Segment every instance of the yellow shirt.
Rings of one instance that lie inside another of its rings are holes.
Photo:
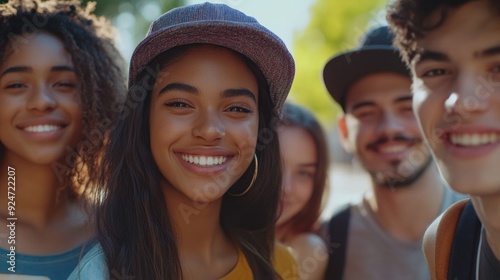
[[[276,244],[273,259],[273,265],[276,272],[280,275],[283,280],[298,280],[298,272],[296,263],[294,258],[288,248],[280,244]],[[245,256],[241,250],[239,250],[238,262],[232,271],[220,280],[253,280],[253,274]]]

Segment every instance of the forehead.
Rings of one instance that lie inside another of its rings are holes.
[[[167,78],[172,79],[185,78],[196,79],[194,78],[210,81],[215,81],[222,76],[230,77],[236,83],[249,77],[253,80],[256,80],[255,76],[241,56],[237,55],[234,51],[222,47],[211,45],[200,45],[191,47],[162,68],[158,76],[159,80]]]
[[[22,38],[18,38],[12,41],[10,45],[7,48],[5,53],[6,57],[2,60],[2,68],[8,67],[10,65],[16,65],[37,67],[38,66],[42,67],[48,65],[72,65],[72,61],[70,53],[68,52],[60,39],[48,33],[42,32],[27,35]]]
[[[500,44],[500,12],[491,5],[490,1],[482,0],[477,1],[470,1],[456,8],[445,10],[446,16],[439,27],[426,32],[423,38],[417,39],[417,51],[434,51],[443,53],[451,57],[472,57],[476,54],[486,49]],[[434,12],[426,21],[426,25],[432,25],[440,20],[443,11],[439,9]]]
[[[350,111],[361,104],[368,103],[371,105],[375,105],[383,107],[387,106],[391,106],[400,101],[407,99],[411,96],[411,81],[409,77],[400,74],[392,73],[376,73],[364,77],[351,85],[347,93],[345,105],[346,111]]]
[[[316,145],[312,136],[307,130],[303,128],[296,125],[283,125],[278,128],[278,134],[283,158],[288,159],[294,158],[298,161],[307,161],[311,162],[316,161]],[[293,153],[289,152],[293,150]]]

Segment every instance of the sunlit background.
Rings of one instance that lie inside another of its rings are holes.
[[[331,182],[330,202],[325,212],[325,217],[342,204],[354,199],[367,187],[367,175],[361,172],[359,167],[342,151],[337,140],[336,122],[340,109],[332,100],[325,88],[322,79],[322,69],[327,60],[335,54],[355,48],[361,35],[375,27],[386,24],[384,9],[388,0],[232,0],[208,2],[224,3],[254,17],[262,24],[282,38],[294,57],[296,64],[296,75],[289,99],[310,109],[320,120],[328,134],[331,149],[332,165],[330,176]],[[118,46],[125,59],[129,61],[134,48],[145,35],[150,23],[161,14],[175,7],[191,4],[206,2],[199,0],[139,0],[135,1],[113,0],[97,0],[96,12],[110,18],[118,33]]]

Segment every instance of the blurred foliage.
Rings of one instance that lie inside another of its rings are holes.
[[[96,2],[96,13],[110,18],[114,26],[121,26],[118,28],[123,28],[122,24],[117,23],[116,21],[119,16],[129,16],[123,20],[133,21],[127,29],[132,36],[133,42],[130,42],[135,46],[144,37],[153,19],[167,11],[171,9],[185,4],[185,0],[86,0],[83,2],[90,2],[88,1]]]
[[[121,12],[119,7],[123,4],[128,3],[132,5],[135,10],[131,11],[133,14],[139,15],[139,9],[149,2],[153,2],[157,3],[161,10],[161,14],[171,9],[185,4],[183,0],[127,0],[89,0],[97,3],[96,8],[96,13],[107,16],[111,17],[115,17]],[[83,2],[90,2],[87,0]]]
[[[374,27],[386,24],[384,10],[387,0],[356,0],[352,1],[338,0],[318,0],[311,8],[311,18],[307,27],[299,33],[295,35],[293,52],[296,64],[296,75],[290,96],[292,100],[305,106],[314,112],[327,128],[331,128],[336,122],[338,114],[341,110],[328,93],[324,85],[322,75],[324,65],[329,59],[336,54],[355,48],[360,37]]]

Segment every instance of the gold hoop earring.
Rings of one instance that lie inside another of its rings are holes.
[[[230,195],[235,197],[239,197],[245,195],[252,187],[256,179],[258,172],[258,160],[256,154],[254,154],[254,157],[255,167],[251,181],[247,188],[241,193],[237,194],[232,193],[228,191],[226,192]]]

